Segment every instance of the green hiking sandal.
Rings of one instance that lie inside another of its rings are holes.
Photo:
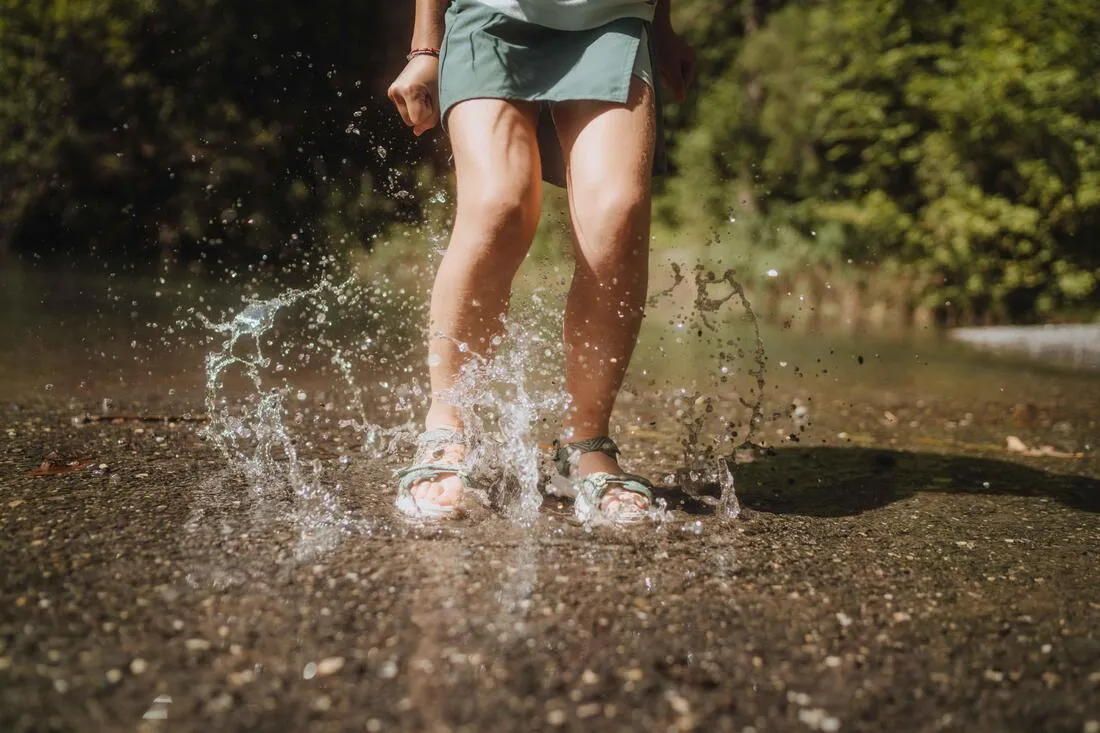
[[[442,461],[447,446],[457,444],[465,446],[465,439],[461,431],[451,428],[438,428],[423,432],[416,438],[417,448],[412,466],[395,471],[395,475],[399,480],[398,495],[394,506],[404,515],[418,519],[437,519],[458,517],[464,512],[460,504],[442,505],[427,499],[417,500],[410,491],[418,482],[456,475],[467,492],[470,488],[470,468],[464,463],[450,463]]]
[[[617,444],[608,436],[599,436],[587,440],[566,444],[556,443],[555,462],[559,475],[568,481],[575,496],[575,514],[578,520],[585,524],[626,524],[648,517],[654,502],[651,483],[643,477],[627,473],[596,472],[573,480],[570,476],[576,469],[579,458],[583,453],[600,452],[614,459],[621,453]],[[646,499],[646,508],[625,507],[621,501],[619,509],[608,511],[600,508],[601,502],[608,492],[613,489],[640,495]]]

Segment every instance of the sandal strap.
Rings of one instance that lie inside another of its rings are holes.
[[[438,448],[448,444],[465,444],[465,438],[463,432],[457,428],[449,427],[442,427],[424,431],[415,438],[419,448]]]
[[[643,477],[628,473],[616,474],[598,472],[584,476],[578,482],[578,492],[584,492],[592,507],[598,506],[608,490],[614,488],[643,496],[652,506],[653,500],[653,484]]]
[[[561,475],[568,477],[572,471],[575,462],[579,456],[586,453],[597,452],[603,453],[615,460],[621,452],[614,440],[607,436],[597,436],[584,440],[565,444],[555,441],[556,450],[554,460],[556,467]]]
[[[469,488],[469,471],[468,467],[461,465],[441,463],[436,464],[426,463],[411,466],[395,471],[395,476],[399,478],[399,488],[405,492],[418,482],[435,478],[444,475],[455,475],[462,481],[464,488]]]

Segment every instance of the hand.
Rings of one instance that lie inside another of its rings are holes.
[[[389,88],[387,95],[395,105],[404,123],[412,128],[415,135],[419,136],[436,126],[439,121],[439,112],[437,103],[438,89],[439,59],[432,56],[422,55],[413,57]]]
[[[687,42],[670,28],[657,30],[655,37],[660,68],[660,77],[677,102],[682,102],[686,99],[687,89],[693,81],[696,62],[695,53]]]

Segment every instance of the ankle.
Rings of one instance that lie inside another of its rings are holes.
[[[452,429],[462,432],[464,427],[463,421],[459,412],[455,407],[451,405],[433,402],[425,418],[425,430],[432,430],[446,428]]]
[[[591,452],[582,454],[577,458],[576,467],[577,474],[581,476],[599,472],[614,473],[620,473],[621,469],[616,459],[609,456],[601,452]]]
[[[561,443],[575,443],[599,437],[610,437],[610,432],[608,424],[589,423],[581,424],[567,425],[563,427]]]

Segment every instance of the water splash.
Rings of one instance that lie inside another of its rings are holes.
[[[672,283],[649,299],[651,308],[666,299],[676,301],[687,282],[695,287],[690,299],[669,322],[673,334],[672,339],[677,350],[701,351],[700,358],[717,360],[715,368],[705,376],[704,383],[674,387],[666,398],[670,414],[674,415],[679,425],[681,455],[678,468],[668,478],[695,495],[710,485],[718,486],[717,514],[725,518],[735,518],[740,512],[734,477],[739,458],[751,456],[757,431],[763,420],[766,358],[758,320],[745,291],[731,268],[718,274],[701,263],[695,263],[690,281],[679,262],[671,262]],[[753,334],[750,350],[740,346],[740,337],[733,337],[731,304],[738,304]],[[745,396],[732,388],[731,382],[738,373],[747,374],[754,381]],[[740,372],[738,366],[750,357],[754,365]]]
[[[194,314],[213,335],[213,348],[206,358],[206,438],[244,479],[255,500],[284,504],[300,530],[302,548],[314,550],[328,546],[354,523],[342,504],[333,458],[345,464],[356,451],[376,468],[389,466],[410,445],[430,396],[420,358],[426,297],[378,277],[368,282],[323,276],[314,288],[288,290],[272,298],[249,297],[241,306],[218,318]],[[570,403],[562,385],[561,309],[538,287],[516,304],[490,359],[471,355],[451,398],[461,408],[474,451],[469,457],[489,502],[517,524],[530,527],[539,517],[546,468],[544,447]],[[676,339],[676,348],[701,348],[719,364],[706,382],[678,387],[667,395],[681,432],[676,481],[692,490],[711,484],[721,487],[716,509],[722,517],[737,517],[739,507],[734,482],[738,453],[748,450],[763,416],[764,350],[755,312],[731,269],[718,274],[698,264],[689,279],[677,264],[672,265],[673,285],[650,300],[683,297],[686,283],[695,285],[685,313],[663,337]],[[752,346],[746,351],[730,333],[731,306],[739,305],[752,329]],[[752,375],[756,386],[742,396],[725,384],[736,373]],[[756,367],[737,371],[750,354]],[[668,518],[664,506],[655,507],[657,520]]]
[[[460,408],[468,437],[479,447],[473,461],[481,484],[496,487],[489,501],[518,523],[529,527],[537,520],[542,502],[542,455],[538,431],[546,415],[560,416],[568,406],[569,398],[554,375],[560,372],[563,348],[552,322],[525,322],[505,320],[503,336],[495,339],[495,352],[490,359],[471,354],[449,399]],[[542,296],[536,293],[531,296],[533,302],[539,302]]]
[[[400,356],[402,340],[395,335],[384,357],[377,354],[375,338],[362,336],[365,318],[370,334],[386,333],[376,304],[388,295],[349,279],[338,281],[325,277],[311,289],[291,289],[271,299],[249,298],[240,309],[217,322],[201,314],[196,316],[214,336],[215,346],[206,357],[206,408],[209,419],[202,436],[223,456],[230,470],[242,476],[256,504],[283,506],[285,516],[299,529],[299,556],[307,556],[331,547],[355,522],[340,506],[341,484],[334,480],[332,453],[337,453],[341,468],[355,451],[388,451],[401,427],[393,427],[394,418],[418,406],[415,382],[398,391],[364,374]],[[367,417],[367,397],[381,403],[378,391],[383,391],[389,427],[382,427]]]

